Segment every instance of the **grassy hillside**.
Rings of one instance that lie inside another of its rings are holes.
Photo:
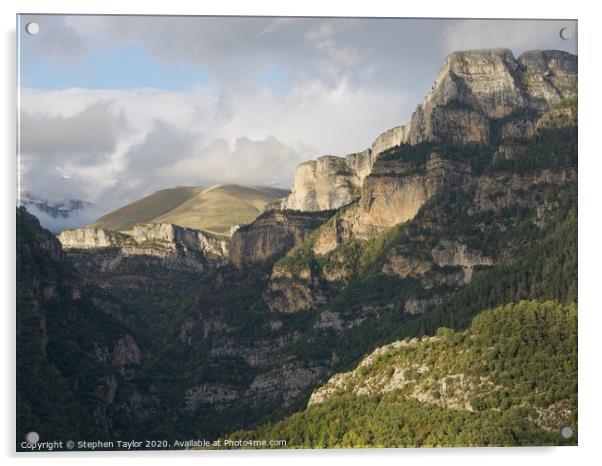
[[[251,187],[246,187],[235,185],[223,185],[205,189],[170,211],[154,219],[153,222],[171,223],[191,228],[202,229],[217,233],[228,233],[231,227],[235,225],[243,225],[252,222],[263,210],[266,204],[270,202],[285,196],[287,191],[273,188]]]
[[[147,223],[180,205],[204,190],[204,187],[177,187],[158,191],[148,196],[122,207],[99,218],[90,225],[92,227],[103,228],[111,230],[122,231],[128,230],[138,223]]]
[[[575,304],[560,304],[556,302],[523,301],[483,312],[474,318],[470,327],[461,332],[440,328],[435,336],[397,342],[376,351],[351,372],[339,374],[314,393],[308,409],[279,422],[252,432],[234,433],[231,438],[258,439],[287,439],[287,447],[447,446],[576,444],[576,436],[569,440],[560,438],[560,428],[567,426],[577,429],[577,310]]]
[[[120,231],[130,230],[136,223],[171,223],[190,228],[202,229],[221,234],[227,234],[232,226],[250,223],[262,212],[266,204],[287,195],[285,190],[263,187],[246,187],[235,185],[218,185],[211,187],[180,187],[162,190],[107,214],[95,221],[89,226]]]

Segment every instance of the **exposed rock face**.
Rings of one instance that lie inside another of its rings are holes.
[[[457,186],[470,179],[470,168],[469,164],[442,159],[437,152],[432,152],[423,167],[414,166],[403,160],[378,160],[374,165],[372,174],[365,179],[359,202],[352,206],[322,229],[315,242],[314,252],[320,256],[334,249],[337,245],[354,238],[361,239],[368,239],[390,227],[413,218],[424,203],[439,189],[445,186]]]
[[[359,181],[358,189],[363,181],[363,180],[371,171],[374,158],[374,150],[368,149],[361,152],[349,154],[345,157],[347,165],[352,169]]]
[[[276,400],[283,406],[288,406],[305,390],[316,385],[323,376],[325,372],[324,368],[318,366],[308,367],[304,367],[299,364],[288,363],[267,373],[258,375],[253,381],[244,397],[251,401],[258,398]]]
[[[174,250],[181,248],[218,256],[226,255],[226,242],[205,234],[201,231],[185,228],[171,224],[148,223],[150,224],[135,225],[130,235],[100,228],[81,228],[62,231],[58,238],[64,249],[86,249],[145,246],[151,243],[160,244],[163,248]]]
[[[508,173],[480,176],[476,182],[475,210],[482,211],[492,210],[498,212],[507,207],[516,205],[529,207],[533,206],[534,200],[521,194],[538,186],[547,186],[551,187],[571,183],[577,181],[577,171],[573,169],[566,169],[556,170],[544,169],[526,174]]]
[[[430,261],[419,258],[397,253],[396,251],[392,251],[392,253],[387,256],[387,259],[382,268],[383,273],[395,276],[401,279],[404,279],[408,277],[415,278],[419,278],[423,276],[431,270],[432,264]]]
[[[534,118],[524,117],[513,119],[503,124],[500,130],[500,139],[503,141],[514,139],[528,138],[536,135],[538,119]]]
[[[450,266],[455,266],[471,268],[480,265],[493,265],[493,261],[489,258],[482,256],[479,252],[471,250],[464,244],[457,241],[442,240],[437,247],[433,248],[431,252],[435,262],[441,267]]]
[[[342,158],[329,156],[301,164],[298,168],[291,194],[281,205],[285,209],[312,211],[338,208],[351,202],[357,195],[358,190],[373,170],[380,155],[388,149],[405,143],[416,144],[425,141],[450,141],[458,143],[488,143],[491,138],[491,123],[523,111],[544,112],[567,97],[575,96],[577,91],[577,57],[563,51],[529,51],[515,59],[511,51],[505,49],[454,52],[447,57],[430,92],[413,113],[408,123],[390,129],[377,137],[370,149]],[[501,130],[502,139],[533,136],[538,118],[526,116],[503,123]]]
[[[113,364],[118,367],[122,368],[129,365],[136,365],[140,363],[141,357],[141,352],[134,338],[130,335],[126,335],[119,339],[113,351],[114,354],[113,359]]]
[[[352,201],[355,191],[359,192],[360,180],[356,173],[348,164],[346,159],[332,156],[326,156],[303,163],[297,168],[291,195],[283,201],[282,208],[286,209],[306,211],[318,211],[336,209]],[[364,171],[366,161],[354,153],[353,163]]]
[[[577,57],[561,51],[528,51],[516,60],[508,49],[453,52],[447,58],[435,81],[433,88],[423,103],[418,106],[411,119],[408,142],[414,144],[426,140],[454,140],[460,142],[489,142],[489,121],[505,117],[519,110],[530,109],[545,111],[563,99],[576,94],[577,72]]]
[[[97,228],[79,228],[75,229],[65,230],[57,236],[64,249],[74,248],[83,249],[91,249],[109,247],[118,247],[132,242],[130,237],[121,233],[109,230]]]
[[[461,267],[464,272],[464,283],[469,284],[472,279],[473,271],[476,266],[493,266],[494,262],[491,258],[485,257],[477,251],[470,250],[466,245],[456,241],[442,240],[431,252],[435,263],[441,267]]]
[[[320,291],[319,282],[320,277],[316,272],[309,267],[304,267],[300,269],[281,266],[277,264],[273,269],[267,290],[264,297],[267,304],[272,311],[287,313],[293,313],[309,309],[318,304],[324,302],[324,297]]]
[[[373,174],[367,178],[362,190],[362,195],[358,204],[360,231],[366,226],[370,228],[375,227],[380,230],[403,222],[414,217],[422,205],[434,194],[436,190],[444,186],[458,185],[470,178],[470,168],[468,164],[449,161],[442,158],[436,152],[432,152],[428,158],[423,172],[414,170],[414,166],[404,173],[404,162],[401,162],[401,174],[398,170],[400,164],[376,164],[373,170]]]
[[[171,224],[165,224],[149,223],[151,224],[135,225],[133,229],[132,237],[136,243],[141,244],[149,242],[159,242],[165,245],[165,247],[175,250],[179,248],[202,253],[206,255],[223,256],[227,255],[227,248],[226,241],[208,235],[199,230],[190,229]]]
[[[80,271],[88,273],[93,271],[106,272],[115,270],[125,262],[133,258],[154,258],[168,268],[202,270],[210,264],[218,264],[227,257],[227,242],[199,231],[170,224],[149,224],[135,225],[130,234],[94,228],[83,228],[63,231],[58,237],[66,251]]]
[[[371,154],[373,161],[383,152],[391,148],[407,142],[409,134],[410,126],[406,124],[392,128],[379,135],[373,143],[371,147]]]
[[[522,83],[526,86],[528,106],[541,111],[549,110],[551,106],[568,97],[576,95],[577,91],[577,57],[565,52],[554,50],[545,51],[535,50],[526,52],[519,57],[518,62],[521,67],[521,72]]]
[[[229,247],[229,256],[235,267],[240,268],[254,263],[263,262],[269,259],[276,257],[304,241],[309,235],[314,230],[330,217],[332,212],[309,213],[286,211],[269,211],[262,214],[252,223],[238,229],[232,236]]]
[[[235,387],[224,384],[202,384],[187,391],[186,396],[186,410],[190,412],[194,412],[200,404],[218,405],[216,404],[226,405],[239,400],[240,394]]]
[[[432,298],[424,299],[408,298],[404,304],[404,312],[410,314],[420,314],[424,313],[430,309],[430,308],[443,302],[443,298],[439,296],[433,296]]]

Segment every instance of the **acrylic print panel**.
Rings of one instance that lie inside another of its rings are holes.
[[[576,445],[577,437],[577,25],[575,20],[516,20],[24,15],[18,16],[19,124],[19,197],[17,209],[17,451],[93,450]]]

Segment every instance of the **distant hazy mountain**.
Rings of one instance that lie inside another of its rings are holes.
[[[91,203],[81,199],[69,198],[58,200],[51,200],[32,193],[27,191],[21,191],[19,198],[19,204],[27,209],[32,214],[36,216],[44,227],[54,233],[58,233],[64,229],[69,228],[79,227],[89,222],[98,215],[96,207]]]
[[[232,226],[250,223],[261,213],[267,204],[288,194],[287,190],[265,187],[245,187],[237,185],[218,185],[209,187],[179,187],[162,190],[118,209],[103,216],[88,226],[119,231],[128,231],[137,223],[171,223],[185,227],[206,230],[217,233],[228,233]]]
[[[93,205],[89,202],[78,199],[65,199],[61,201],[50,201],[28,192],[21,192],[20,203],[30,209],[36,209],[54,218],[67,218],[76,211],[80,211],[88,208]]]

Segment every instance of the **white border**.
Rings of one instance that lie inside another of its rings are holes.
[[[602,157],[599,148],[602,143],[602,135],[598,127],[602,106],[598,84],[602,76],[599,57],[600,19],[593,2],[566,1],[527,2],[523,0],[507,0],[495,2],[460,0],[433,2],[394,2],[382,0],[360,1],[348,0],[339,4],[322,0],[306,0],[296,3],[279,0],[223,1],[146,0],[142,2],[127,2],[116,0],[91,0],[86,2],[71,0],[6,0],[0,3],[3,45],[1,76],[4,107],[0,115],[0,128],[4,145],[2,175],[2,245],[0,256],[2,267],[1,292],[5,305],[1,310],[3,335],[2,346],[4,376],[1,384],[2,420],[0,427],[2,454],[11,463],[27,464],[42,458],[49,463],[62,464],[67,461],[106,462],[117,464],[163,464],[177,459],[205,463],[264,465],[286,463],[291,465],[311,463],[330,464],[341,462],[351,465],[376,461],[380,464],[396,464],[411,463],[428,464],[497,465],[543,463],[551,465],[588,464],[597,456],[598,435],[600,431],[600,345],[602,330],[599,287],[599,271],[602,266],[599,237],[602,230],[600,219]],[[16,55],[15,14],[29,13],[197,14],[323,16],[477,17],[490,18],[577,18],[579,22],[579,68],[580,84],[579,153],[580,157],[579,182],[579,331],[579,447],[551,448],[459,449],[431,450],[379,450],[244,452],[144,452],[127,455],[121,452],[29,455],[14,455],[14,355],[15,224],[16,162],[15,151],[16,117]]]

